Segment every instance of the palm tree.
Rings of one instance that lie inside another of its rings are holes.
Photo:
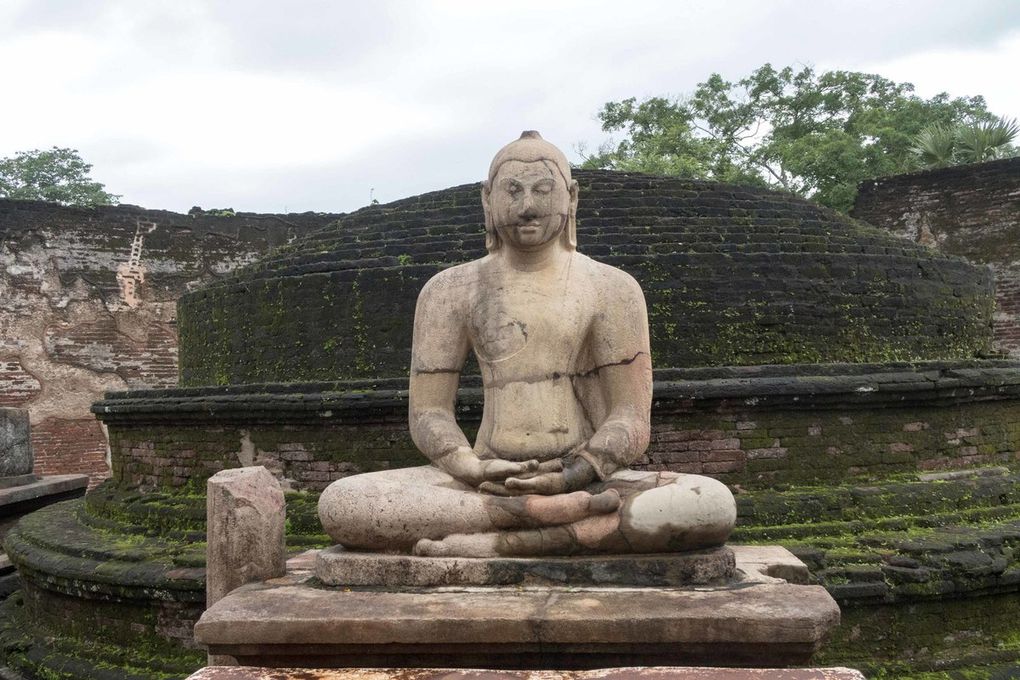
[[[1001,118],[953,127],[942,124],[933,124],[923,129],[915,136],[912,151],[925,168],[938,168],[959,164],[980,162],[1015,155],[1018,150],[1010,144],[1020,132],[1020,126],[1015,119]]]
[[[998,158],[1003,151],[1007,151],[1010,144],[1020,131],[1015,119],[998,118],[992,121],[987,121],[970,126],[959,128],[957,136],[957,152],[961,161],[966,163],[979,162]]]
[[[956,147],[956,129],[940,124],[933,124],[923,129],[915,136],[912,150],[918,157],[924,167],[931,168],[945,167],[954,164]]]

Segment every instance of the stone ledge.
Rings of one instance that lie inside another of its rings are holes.
[[[23,486],[37,482],[41,479],[33,474],[25,474],[21,475],[0,477],[0,489],[4,489]]]
[[[723,584],[733,576],[735,565],[734,553],[729,547],[670,554],[640,555],[616,555],[534,558],[435,558],[390,554],[355,552],[335,546],[318,553],[315,571],[317,579],[330,586],[363,586],[418,587],[471,585],[484,586],[525,585],[590,585],[669,586]]]
[[[793,669],[694,667],[638,667],[606,668],[590,671],[498,671],[475,669],[411,669],[395,668],[330,669],[264,668],[232,666],[212,666],[201,669],[186,680],[407,680],[411,678],[415,680],[865,680],[859,671],[847,668],[809,668]]]
[[[89,479],[87,475],[69,474],[43,477],[34,482],[20,486],[4,488],[0,488],[0,514],[5,514],[4,509],[8,506],[49,496],[81,490],[83,494]]]
[[[730,400],[754,400],[755,408],[808,408],[846,406],[896,406],[1014,400],[1020,397],[1020,362],[991,360],[877,365],[824,364],[795,366],[723,367],[715,369],[656,369],[654,391],[657,413],[693,412],[713,408]],[[387,379],[375,381],[242,385],[202,388],[186,388],[108,393],[90,409],[103,423],[195,422],[310,422],[363,423],[365,418],[406,417],[407,401],[406,379]],[[477,376],[464,376],[458,399],[460,413],[467,417],[480,417],[482,398]]]

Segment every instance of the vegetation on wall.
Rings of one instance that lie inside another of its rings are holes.
[[[1015,119],[998,118],[994,120],[978,122],[954,127],[938,124],[928,126],[915,136],[913,150],[922,165],[928,168],[939,168],[953,165],[988,161],[1017,155],[1019,149],[1011,144],[1020,132],[1020,127]]]

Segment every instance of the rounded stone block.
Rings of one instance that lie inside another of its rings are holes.
[[[579,556],[556,558],[447,558],[354,552],[335,546],[318,554],[315,569],[316,577],[324,584],[334,586],[375,586],[398,587],[545,585],[681,586],[718,584],[728,581],[735,572],[734,552],[727,547],[671,554],[591,556]]]
[[[33,468],[33,457],[30,440],[30,433],[29,414],[27,410],[16,408],[0,408],[0,478],[7,477],[19,477],[32,474]]]

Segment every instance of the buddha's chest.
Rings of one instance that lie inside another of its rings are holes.
[[[472,300],[469,329],[471,344],[480,361],[489,363],[507,361],[516,357],[538,366],[568,369],[565,363],[576,357],[587,336],[593,313],[592,306],[575,286],[533,284],[513,287],[497,287]]]

